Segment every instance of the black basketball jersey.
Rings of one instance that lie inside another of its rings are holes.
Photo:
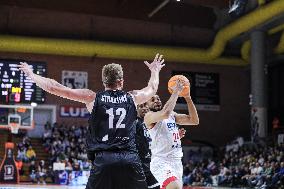
[[[134,102],[130,94],[120,90],[108,90],[106,91],[97,93],[96,98],[92,112],[89,121],[89,130],[87,138],[87,146],[89,151],[107,151],[128,150],[137,151],[136,148],[135,141],[136,127],[134,124],[137,116],[136,107]]]
[[[151,151],[149,147],[150,147],[151,138],[146,126],[144,123],[143,119],[142,119],[138,117],[135,123],[136,123],[136,143],[139,156],[143,164],[144,163],[149,163],[151,160]]]

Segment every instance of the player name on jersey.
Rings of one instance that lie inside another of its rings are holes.
[[[113,97],[105,95],[102,95],[101,100],[101,101],[109,103],[122,103],[127,102],[127,95],[125,95],[118,97]]]

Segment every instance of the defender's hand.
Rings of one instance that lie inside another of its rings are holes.
[[[163,57],[163,55],[159,55],[159,53],[157,53],[152,63],[148,63],[148,61],[144,61],[144,62],[148,68],[149,68],[151,72],[159,72],[162,68],[163,66],[164,68],[165,64],[163,64],[164,60],[162,57]]]
[[[31,77],[33,75],[33,71],[30,67],[26,62],[20,62],[20,65],[18,65],[19,70],[23,71],[28,77]]]

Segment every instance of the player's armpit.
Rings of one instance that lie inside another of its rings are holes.
[[[144,119],[144,123],[145,123],[148,129],[149,129],[153,128],[154,124],[155,123],[156,123],[164,119],[166,119],[170,116],[165,112],[163,111],[159,111],[157,112],[149,112],[145,115]]]

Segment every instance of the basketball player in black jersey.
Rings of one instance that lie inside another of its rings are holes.
[[[52,79],[46,78],[33,73],[32,69],[25,63],[19,64],[19,69],[23,71],[29,77],[40,87],[44,90],[52,94],[65,98],[77,101],[84,103],[91,114],[89,122],[89,133],[87,137],[87,146],[90,155],[94,157],[93,163],[94,167],[91,172],[86,189],[143,189],[147,188],[142,168],[140,159],[138,155],[135,143],[135,139],[136,127],[134,123],[137,117],[136,106],[138,104],[144,103],[152,97],[157,91],[159,80],[159,72],[164,65],[162,55],[157,54],[152,63],[144,62],[151,71],[151,76],[147,86],[140,90],[136,90],[129,92],[122,91],[123,85],[123,74],[122,67],[118,64],[109,64],[104,66],[102,70],[102,81],[106,91],[96,93],[88,89],[72,89],[64,86]]]
[[[136,144],[138,151],[139,156],[141,160],[143,170],[146,178],[146,182],[148,187],[148,189],[160,189],[160,186],[158,182],[150,170],[151,154],[150,146],[151,140],[151,138],[147,128],[144,122],[144,115],[150,111],[148,104],[149,103],[144,103],[137,106],[137,110],[138,116],[136,122]],[[179,135],[182,139],[185,135],[186,131],[184,128],[180,128],[179,131]]]
[[[151,172],[150,170],[151,154],[150,145],[151,139],[145,124],[144,123],[144,117],[146,113],[150,111],[149,107],[148,107],[147,103],[145,103],[137,106],[137,110],[138,116],[136,122],[136,144],[138,151],[139,156],[141,161],[143,170],[146,178],[146,182],[149,189],[160,189],[160,186],[158,182]]]

